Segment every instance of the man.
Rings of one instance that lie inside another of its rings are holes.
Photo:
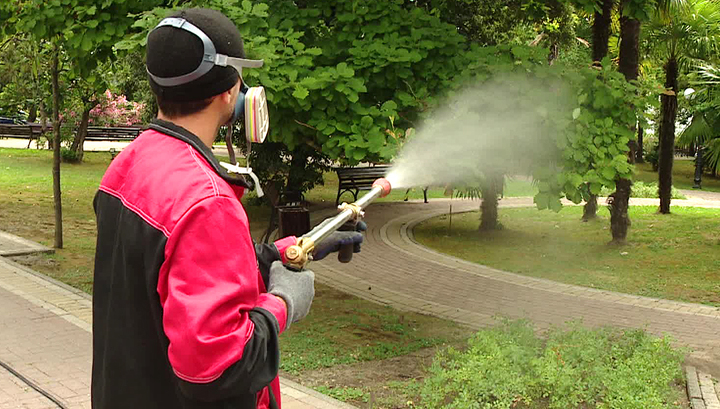
[[[94,203],[98,227],[94,280],[92,403],[94,408],[280,408],[280,394],[277,376],[279,361],[278,335],[307,314],[314,296],[314,274],[310,271],[290,271],[281,264],[285,249],[297,241],[295,237],[284,238],[273,245],[255,246],[249,234],[248,220],[239,200],[249,185],[244,178],[226,173],[210,150],[220,127],[237,119],[243,67],[258,67],[257,61],[244,60],[243,42],[235,25],[218,11],[190,8],[162,21],[147,37],[147,71],[159,106],[158,118],[112,162],[100,185]],[[329,239],[316,260],[348,243],[359,245],[363,236],[356,232],[339,232]]]

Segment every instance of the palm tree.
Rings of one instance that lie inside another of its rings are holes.
[[[692,106],[696,108],[689,124],[678,137],[677,145],[684,148],[695,147],[704,147],[703,155],[705,166],[716,174],[720,168],[720,121],[720,68],[712,65],[703,65],[696,74],[699,78],[693,85],[703,87],[694,92],[691,97],[693,102]]]
[[[620,20],[620,40],[618,70],[624,75],[627,81],[633,81],[637,79],[639,74],[639,44],[641,21],[626,14],[626,10],[632,6],[632,0],[622,0],[620,4],[621,15]],[[616,179],[616,190],[609,196],[609,206],[611,217],[611,231],[614,243],[624,243],[627,236],[627,232],[630,222],[628,214],[629,200],[632,182],[628,179]],[[635,143],[631,140],[628,161],[634,164],[635,150]]]
[[[648,37],[654,51],[664,62],[665,84],[666,89],[661,95],[661,118],[659,130],[659,160],[658,164],[660,205],[659,212],[665,214],[670,213],[670,208],[675,137],[675,125],[677,113],[678,76],[681,70],[686,71],[700,61],[717,56],[717,42],[720,38],[720,6],[711,0],[676,0],[665,2],[648,26]]]
[[[612,19],[612,12],[615,0],[600,0],[600,8],[595,11],[593,20],[592,33],[592,56],[593,64],[598,64],[608,55],[609,41],[611,33]],[[583,209],[582,221],[588,221],[593,218],[597,217],[597,196],[591,193]]]

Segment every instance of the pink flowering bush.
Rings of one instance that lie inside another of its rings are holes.
[[[104,94],[99,99],[99,103],[90,112],[90,124],[97,126],[130,126],[140,123],[145,104],[131,101],[128,101],[124,95],[113,94],[110,90],[106,90]]]

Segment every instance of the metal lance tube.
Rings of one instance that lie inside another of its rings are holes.
[[[381,178],[374,182],[371,190],[355,202],[351,204],[344,203],[338,208],[342,211],[336,216],[326,219],[310,231],[299,238],[297,244],[287,248],[285,253],[288,265],[293,268],[300,270],[310,261],[312,252],[318,242],[319,243],[350,220],[358,220],[364,216],[363,210],[373,201],[377,198],[387,196],[391,190],[391,186],[387,179]]]

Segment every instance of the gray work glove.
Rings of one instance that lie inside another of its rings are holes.
[[[361,221],[351,226],[349,223],[338,231],[333,232],[326,238],[316,245],[313,254],[313,259],[317,261],[321,260],[331,253],[339,251],[344,246],[353,245],[353,253],[359,253],[361,249],[361,244],[363,241],[363,236],[362,232],[367,230],[367,226],[365,222]],[[352,231],[343,231],[343,228],[348,230]]]
[[[270,267],[268,293],[282,298],[285,302],[287,306],[287,318],[286,329],[290,328],[290,324],[298,321],[305,317],[309,312],[315,292],[314,287],[314,280],[315,276],[313,272],[308,270],[296,271],[289,270],[279,261],[274,261]]]

